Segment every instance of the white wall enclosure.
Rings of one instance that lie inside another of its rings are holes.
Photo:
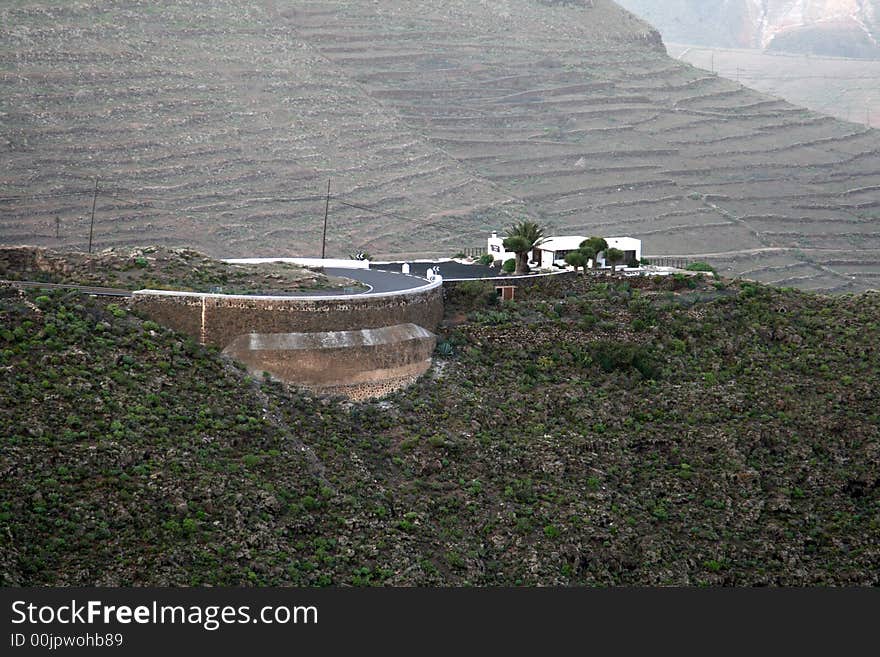
[[[564,259],[567,254],[573,251],[577,251],[581,243],[587,238],[583,236],[560,236],[549,238],[540,244],[537,248],[540,254],[539,264],[542,269],[547,269],[557,265],[563,267],[567,266]]]
[[[617,264],[618,266],[622,264],[628,265],[641,260],[641,240],[629,237],[610,237],[605,239],[609,247],[618,249],[624,253],[624,257],[623,261]],[[605,260],[604,252],[599,255],[597,259],[601,267],[607,266]]]
[[[493,256],[494,260],[503,262],[509,259],[516,257],[514,253],[505,251],[503,244],[504,238],[499,236],[494,231],[488,239],[487,248],[487,253]]]

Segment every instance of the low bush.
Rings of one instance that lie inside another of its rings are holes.
[[[498,297],[493,284],[487,281],[472,280],[461,282],[449,291],[447,300],[453,305],[457,305],[467,309],[476,309],[496,305],[498,301]]]
[[[656,364],[656,360],[647,347],[638,344],[606,341],[598,341],[592,345],[591,354],[593,359],[605,372],[610,373],[620,371],[637,370],[644,379],[659,379],[659,369]]]
[[[698,261],[687,265],[685,269],[689,271],[702,272],[712,273],[715,278],[719,277],[718,276],[717,270],[708,263]]]

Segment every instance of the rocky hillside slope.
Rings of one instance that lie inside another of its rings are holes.
[[[619,4],[643,17],[661,30],[665,39],[687,43],[727,47],[754,48],[832,56],[880,58],[880,2],[876,0],[619,0]]]
[[[124,308],[65,293],[0,293],[0,585],[540,585],[880,585],[879,294],[825,297],[738,284],[678,278],[632,282],[583,276],[503,306],[491,305],[495,290],[468,283],[454,294],[435,369],[413,388],[377,402],[358,404],[315,398],[265,380],[255,380],[190,340],[128,314]]]
[[[537,0],[315,0],[280,3],[92,1],[16,3],[1,8],[5,32],[0,48],[3,171],[0,175],[0,241],[83,248],[88,232],[95,175],[100,177],[95,238],[100,247],[136,243],[192,245],[218,256],[320,254],[327,179],[333,179],[327,253],[342,256],[361,248],[375,255],[451,255],[464,247],[484,245],[486,235],[523,216],[533,217],[557,233],[641,236],[646,255],[698,255],[710,259],[724,272],[810,289],[850,291],[875,287],[880,270],[880,133],[818,115],[668,58],[655,30],[607,0],[562,3]]]

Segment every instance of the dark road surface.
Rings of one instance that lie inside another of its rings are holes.
[[[339,276],[357,280],[369,286],[373,289],[362,292],[363,294],[374,293],[384,293],[408,290],[428,285],[427,279],[401,274],[399,267],[396,272],[371,269],[367,270],[357,269],[331,268],[324,268],[324,273],[331,276]]]
[[[500,276],[501,272],[499,268],[494,268],[482,265],[469,265],[451,261],[438,261],[434,262],[409,262],[411,275],[426,277],[427,267],[439,266],[439,273],[445,279],[465,279],[488,278]],[[383,263],[371,264],[371,271],[380,271],[400,272],[403,262],[394,262],[392,263]]]

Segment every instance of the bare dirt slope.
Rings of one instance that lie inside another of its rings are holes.
[[[5,196],[43,194],[47,197],[0,202],[0,241],[82,246],[87,236],[92,176],[101,175],[108,192],[99,196],[96,229],[100,246],[144,241],[194,245],[220,256],[319,252],[327,177],[334,179],[327,253],[443,255],[483,243],[486,232],[527,214],[562,232],[629,234],[643,238],[645,254],[719,254],[712,259],[721,271],[804,288],[843,291],[875,287],[880,268],[880,132],[815,114],[669,58],[655,31],[609,1],[555,3],[536,0],[414,0],[269,2],[151,3],[121,0],[97,3],[13,3],[2,10],[6,30],[0,51],[3,167],[0,182]],[[55,216],[61,216],[60,239],[55,239]]]

